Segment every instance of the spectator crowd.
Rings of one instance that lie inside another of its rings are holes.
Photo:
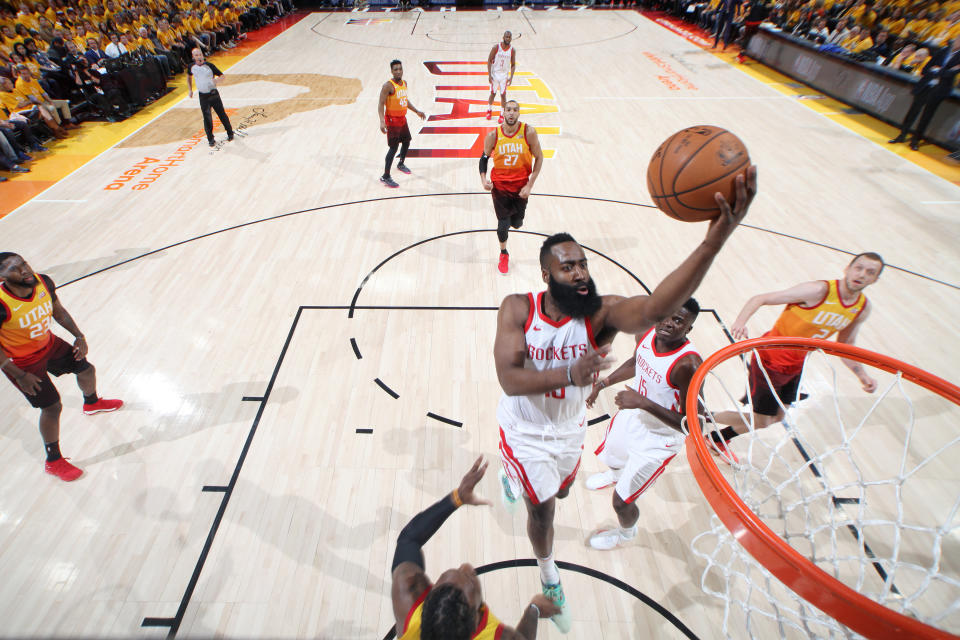
[[[276,20],[293,10],[293,0],[149,0],[53,0],[12,4],[0,2],[0,171],[19,173],[29,171],[23,164],[32,160],[27,152],[48,151],[43,142],[51,138],[67,138],[81,120],[120,121],[169,91],[166,82],[190,67],[192,50],[199,47],[205,55],[233,48],[246,33]]]
[[[855,60],[874,63],[919,76],[934,53],[949,46],[950,41],[960,35],[960,0],[937,2],[926,0],[785,0],[774,1],[753,0],[676,0],[663,6],[719,36],[724,24],[725,5],[729,5],[729,21],[731,37],[738,37],[744,47],[752,25],[765,25],[816,43],[824,50],[849,56]]]

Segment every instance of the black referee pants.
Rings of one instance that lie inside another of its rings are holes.
[[[229,137],[233,137],[233,129],[225,111],[218,91],[215,89],[207,93],[199,93],[199,102],[203,117],[204,129],[209,143],[214,141],[211,108],[215,111],[221,123],[224,127]]]

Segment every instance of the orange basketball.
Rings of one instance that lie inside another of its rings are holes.
[[[748,151],[740,139],[723,128],[705,125],[684,129],[671,136],[659,146],[648,166],[647,186],[656,206],[669,216],[682,221],[695,222],[714,218],[720,214],[714,196],[719,191],[732,206],[735,200],[735,178],[746,171],[750,164]]]

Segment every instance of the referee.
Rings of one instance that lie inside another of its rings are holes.
[[[189,71],[188,78],[189,97],[193,98],[193,79],[196,79],[197,88],[205,132],[210,148],[215,146],[211,108],[215,111],[221,123],[228,134],[227,141],[232,141],[234,137],[233,129],[225,111],[220,96],[216,87],[217,82],[216,78],[224,74],[213,64],[205,60],[204,56],[199,48],[193,48],[192,55],[194,62]]]

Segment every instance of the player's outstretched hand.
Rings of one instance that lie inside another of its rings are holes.
[[[714,196],[721,213],[710,222],[706,239],[722,245],[744,218],[757,191],[757,169],[756,165],[751,165],[744,174],[738,175],[735,182],[735,201],[731,207],[722,194],[718,192]]]
[[[470,469],[463,477],[457,491],[460,500],[463,504],[476,505],[491,505],[490,501],[485,499],[474,493],[475,487],[482,478],[488,468],[488,463],[481,454],[475,461]]]
[[[586,407],[592,409],[595,402],[598,397],[599,393],[604,387],[600,385],[599,380],[593,383],[591,392],[585,401]]]
[[[577,386],[585,386],[590,385],[595,382],[599,372],[608,369],[612,366],[611,362],[606,360],[605,357],[609,352],[610,346],[605,344],[600,350],[592,352],[576,360],[573,364],[570,372],[573,382]]]
[[[555,603],[542,593],[537,593],[531,600],[531,604],[535,605],[539,611],[541,619],[553,617],[555,615],[561,613],[561,608],[555,604]]]
[[[735,322],[731,327],[731,333],[732,337],[736,340],[743,340],[748,338],[748,331],[746,325],[741,323]]]
[[[865,373],[863,373],[858,377],[862,385],[863,390],[868,393],[874,393],[878,386],[878,381]]]

